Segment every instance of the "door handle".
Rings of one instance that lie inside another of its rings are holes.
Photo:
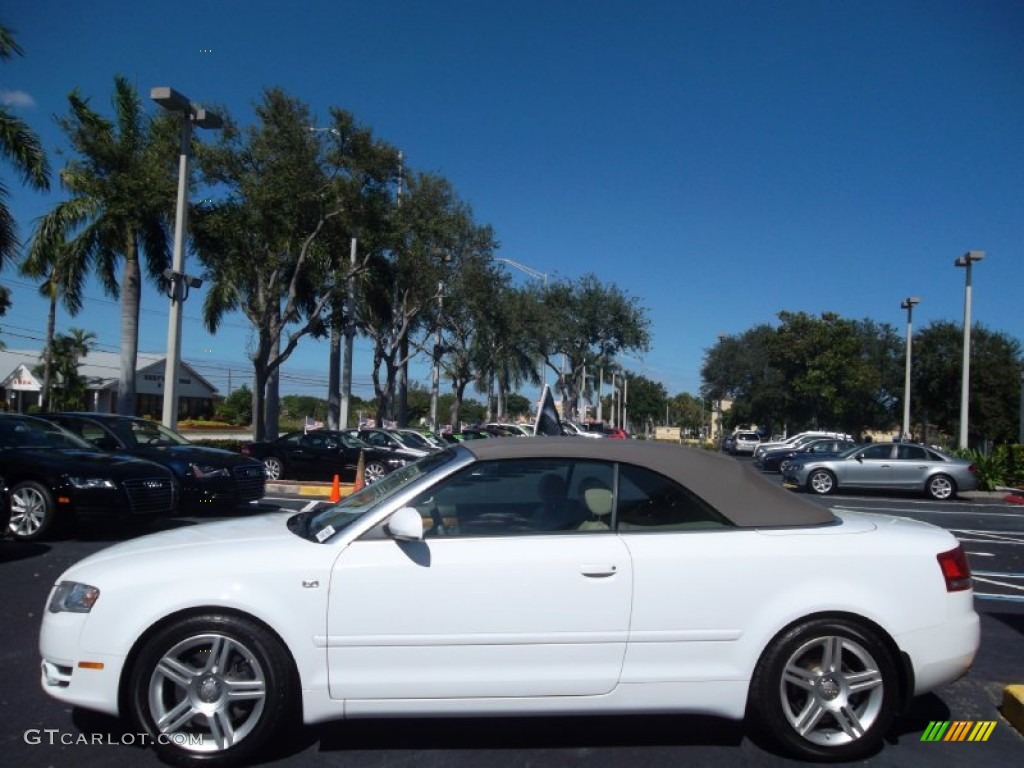
[[[612,564],[582,564],[580,567],[581,574],[587,577],[594,578],[604,578],[612,576],[617,573],[617,566]]]

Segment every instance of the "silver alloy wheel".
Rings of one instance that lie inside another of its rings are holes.
[[[364,468],[364,482],[367,484],[371,484],[381,479],[386,473],[386,468],[380,461],[373,461],[366,464]]]
[[[828,635],[812,638],[800,645],[786,661],[779,685],[779,692],[783,713],[790,725],[799,736],[815,745],[832,748],[857,741],[871,728],[881,715],[885,697],[884,678],[878,663],[865,647],[848,637]]]
[[[951,478],[945,475],[940,474],[929,479],[927,486],[927,491],[932,498],[938,500],[945,500],[951,498],[955,493],[955,486]]]
[[[188,752],[211,753],[226,750],[246,738],[257,725],[266,703],[267,687],[265,672],[252,651],[236,639],[216,632],[191,636],[179,642],[163,654],[151,673],[148,683],[148,703],[156,728],[174,745]]]
[[[808,486],[815,492],[822,495],[826,495],[832,492],[835,488],[835,480],[831,473],[826,470],[815,470],[808,479]]]
[[[31,485],[24,485],[14,489],[10,494],[11,515],[9,529],[15,538],[31,538],[37,535],[46,523],[47,514],[50,514],[48,500],[41,491]]]
[[[263,463],[265,468],[268,480],[279,480],[283,474],[283,463],[279,458],[271,456],[263,459]]]

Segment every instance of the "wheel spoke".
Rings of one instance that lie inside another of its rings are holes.
[[[806,706],[796,717],[791,719],[792,724],[798,733],[802,736],[813,730],[827,711],[814,697],[808,699]]]
[[[222,674],[227,667],[228,663],[228,658],[232,649],[230,641],[223,637],[217,637],[213,638],[205,667],[204,672]]]
[[[817,675],[794,664],[789,664],[783,672],[783,683],[795,686],[803,690],[814,692],[814,681]]]
[[[864,729],[857,714],[851,706],[846,705],[831,713],[844,733],[853,739],[857,739],[864,735]]]
[[[208,716],[208,720],[211,737],[216,744],[218,749],[226,749],[234,743],[235,739],[235,734],[234,727],[230,720],[228,713],[224,708],[219,708]]]
[[[823,651],[822,666],[824,670],[832,672],[837,672],[841,670],[842,638],[835,636],[831,636],[823,639]]]
[[[156,721],[156,725],[161,733],[172,733],[177,731],[196,714],[196,710],[192,707],[188,698],[183,698],[180,702]]]
[[[265,684],[263,680],[226,680],[225,684],[227,688],[227,698],[233,700],[240,700],[263,699],[266,694]]]
[[[868,669],[861,672],[845,674],[845,679],[850,693],[856,693],[874,689],[882,686],[884,681],[880,672],[875,669]]]
[[[187,688],[191,681],[196,676],[196,672],[182,663],[178,659],[171,657],[163,657],[155,670],[154,674],[158,674],[183,688]]]

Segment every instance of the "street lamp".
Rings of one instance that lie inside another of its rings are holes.
[[[968,415],[970,360],[971,299],[972,281],[971,282],[972,263],[983,259],[985,255],[984,251],[970,251],[956,259],[954,263],[956,267],[965,267],[964,337],[963,350],[959,446],[963,450],[968,447]]]
[[[180,364],[180,342],[182,318],[182,305],[186,298],[190,287],[200,287],[201,281],[184,273],[184,245],[187,229],[187,208],[188,168],[191,140],[191,128],[193,124],[201,128],[216,129],[222,127],[221,117],[191,102],[183,95],[169,87],[153,87],[150,94],[151,98],[164,109],[182,114],[173,258],[171,270],[164,272],[170,284],[168,294],[171,302],[168,329],[167,354],[164,381],[163,424],[172,429],[177,426],[178,404],[177,392]]]
[[[430,428],[432,433],[437,433],[439,420],[438,415],[440,375],[440,362],[443,351],[442,340],[442,326],[443,302],[445,285],[442,271],[442,278],[438,282],[438,315],[436,323],[436,335],[433,356],[432,387],[430,409]],[[438,254],[442,262],[442,270],[451,260],[451,254]],[[453,425],[453,429],[458,430],[459,425]]]
[[[907,310],[906,349],[905,380],[904,395],[904,408],[902,432],[901,439],[905,442],[908,438],[910,427],[911,374],[912,346],[912,315],[913,307],[920,303],[920,297],[907,297],[901,304],[901,308]]]

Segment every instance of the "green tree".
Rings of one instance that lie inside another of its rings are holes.
[[[978,446],[985,440],[1000,443],[1015,440],[1018,434],[1018,423],[1020,388],[1020,372],[1024,364],[1020,342],[1001,332],[995,332],[975,323],[971,331],[971,358],[969,400],[968,440],[971,445]],[[912,416],[915,423],[922,425],[919,432],[925,440],[943,439],[934,432],[950,437],[959,433],[963,347],[963,325],[945,321],[936,321],[914,333],[912,377]]]
[[[6,105],[0,105],[0,154],[10,162],[22,178],[23,183],[39,191],[48,191],[50,171],[45,153],[37,136],[24,121],[14,115]],[[0,177],[0,270],[16,258],[20,244],[14,219],[7,205],[9,190],[5,181]],[[13,30],[0,24],[0,60],[8,60],[14,55],[23,56],[23,49],[16,43]],[[7,287],[0,285],[0,316],[4,315],[10,304],[10,296]]]
[[[169,115],[151,121],[144,112],[136,91],[126,78],[118,75],[114,80],[113,119],[102,117],[76,89],[68,95],[70,113],[57,121],[67,136],[75,155],[59,173],[63,188],[72,196],[44,216],[39,223],[40,242],[48,246],[63,241],[81,270],[86,263],[96,271],[107,293],[121,299],[121,354],[117,401],[117,413],[132,414],[135,410],[135,385],[142,270],[157,284],[163,284],[163,270],[169,265],[169,213],[175,202],[177,125]],[[120,280],[116,276],[118,262],[123,262]]]
[[[62,303],[70,315],[76,316],[82,307],[84,284],[89,266],[64,239],[63,232],[49,232],[40,227],[36,231],[29,245],[25,261],[21,265],[22,275],[43,280],[39,286],[39,293],[48,300],[48,310],[43,357],[41,411],[51,410],[51,395],[54,377],[54,354],[57,304]]]
[[[242,384],[229,394],[217,408],[216,418],[234,425],[247,425],[251,423],[253,393],[246,384]]]
[[[75,410],[84,407],[87,393],[87,381],[79,374],[79,366],[82,358],[86,357],[94,345],[96,335],[78,328],[70,328],[68,334],[56,334],[51,352],[52,364],[59,383],[57,390],[51,394],[54,410]],[[39,376],[43,366],[36,366],[34,373]]]
[[[539,344],[546,365],[559,376],[558,387],[569,412],[576,412],[581,389],[581,377],[588,367],[592,373],[601,363],[613,359],[618,353],[647,351],[650,340],[650,321],[646,310],[637,298],[627,295],[614,284],[603,285],[594,274],[586,274],[575,282],[559,281],[544,288],[542,327]]]
[[[250,354],[255,373],[253,419],[256,440],[277,434],[277,372],[305,335],[327,336],[330,325],[324,314],[344,296],[348,279],[362,272],[374,252],[364,249],[364,259],[352,269],[347,262],[349,236],[368,206],[379,207],[375,199],[385,197],[397,171],[397,152],[357,125],[349,112],[332,108],[327,141],[309,128],[314,122],[308,107],[279,89],[268,89],[256,106],[257,124],[241,132],[228,120],[217,145],[201,149],[198,162],[207,181],[226,190],[224,200],[198,207],[193,218],[194,239],[211,284],[204,303],[204,319],[209,331],[215,332],[227,312],[240,310],[253,326],[255,339]]]
[[[667,392],[662,384],[639,374],[627,372],[627,383],[626,412],[630,423],[639,427],[636,431],[649,431],[655,423],[659,423],[664,418],[665,408],[668,399]]]

